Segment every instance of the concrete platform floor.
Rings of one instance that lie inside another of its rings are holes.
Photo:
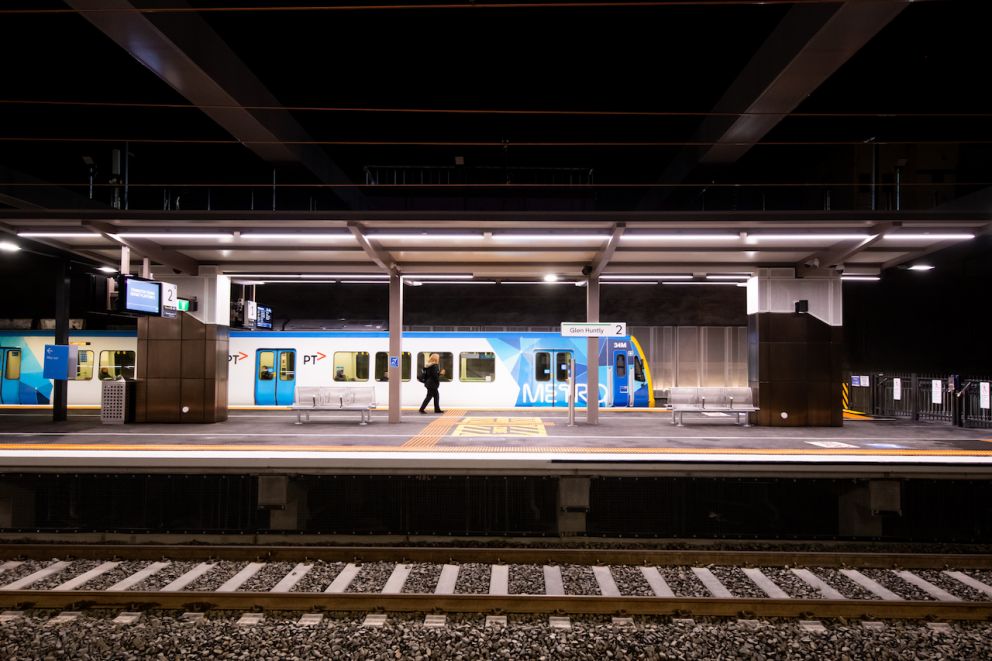
[[[101,425],[98,411],[72,411],[67,422],[52,423],[50,410],[0,411],[0,471],[73,468],[91,470],[115,467],[156,470],[181,468],[303,470],[489,470],[529,469],[561,462],[634,465],[639,469],[696,463],[827,465],[924,466],[954,465],[992,471],[992,430],[961,429],[946,425],[890,421],[848,420],[841,428],[742,427],[728,417],[695,417],[683,427],[672,425],[671,414],[662,410],[603,410],[598,425],[586,425],[584,411],[577,411],[577,424],[569,427],[566,410],[448,410],[442,415],[404,412],[401,424],[387,424],[384,412],[373,412],[371,425],[360,426],[358,412],[324,412],[312,415],[309,423],[297,425],[293,411],[233,410],[227,422],[214,424],[149,424]]]

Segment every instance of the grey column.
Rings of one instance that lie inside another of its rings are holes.
[[[55,345],[69,345],[69,327],[71,280],[69,263],[63,260],[59,262],[56,283],[55,338]],[[58,422],[67,420],[67,381],[55,379],[53,383],[53,394],[52,398],[53,412],[53,421]]]
[[[599,338],[589,337],[587,343],[587,424],[598,424],[599,405],[598,401],[599,385],[598,370]],[[590,276],[587,282],[587,322],[599,322],[599,281],[598,276]]]
[[[402,362],[401,346],[403,321],[402,286],[401,275],[393,269],[390,273],[389,287],[389,356],[395,356],[400,358],[399,366],[394,367],[390,364],[388,371],[388,382],[389,402],[388,423],[401,423],[401,412],[400,407],[402,376],[401,366]]]

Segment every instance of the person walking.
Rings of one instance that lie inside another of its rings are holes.
[[[439,391],[440,377],[445,374],[445,370],[441,369],[439,365],[440,358],[438,353],[432,353],[429,357],[423,371],[423,382],[427,390],[427,394],[418,412],[425,415],[425,409],[428,403],[433,399],[435,413],[444,413],[439,404]]]

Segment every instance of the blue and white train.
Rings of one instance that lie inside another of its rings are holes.
[[[586,338],[565,338],[553,333],[410,332],[403,335],[401,406],[419,406],[426,392],[416,376],[431,352],[440,354],[442,370],[441,400],[444,407],[486,408],[567,406],[569,361],[576,359],[577,405],[584,406],[587,400]],[[233,406],[287,406],[293,403],[296,386],[332,385],[339,383],[374,385],[380,406],[388,401],[388,334],[383,332],[293,331],[279,332],[231,331],[229,348],[229,403]],[[136,377],[136,333],[123,331],[90,331],[72,333],[69,342],[79,347],[78,379],[68,382],[69,405],[99,405],[101,380]],[[44,405],[50,402],[52,382],[41,375],[44,345],[54,342],[49,331],[0,331],[0,405]],[[648,407],[655,406],[650,371],[638,341],[632,336],[601,339],[597,365],[599,376],[599,404],[605,407]]]

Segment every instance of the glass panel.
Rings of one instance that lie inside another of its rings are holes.
[[[559,382],[564,382],[568,380],[569,372],[569,365],[571,357],[571,352],[560,352],[556,354],[556,380]]]
[[[453,377],[453,353],[449,352],[440,352],[429,351],[418,353],[417,364],[418,368],[418,372],[426,365],[426,361],[432,353],[438,353],[439,357],[439,366],[442,372],[440,378],[440,382],[450,382]]]
[[[273,351],[262,351],[259,355],[259,367],[258,380],[265,381],[274,380],[274,375],[275,355]]]
[[[626,375],[627,370],[626,366],[627,364],[626,357],[626,353],[615,353],[616,376],[619,378],[626,378],[627,374]]]
[[[7,353],[6,368],[4,378],[10,380],[17,380],[20,376],[20,369],[21,359],[20,350],[9,350]]]
[[[91,350],[79,350],[78,353],[76,380],[88,380],[92,379],[93,373],[93,366],[94,352]]]
[[[634,377],[635,381],[640,382],[645,382],[646,380],[645,374],[642,361],[639,356],[633,356]]]
[[[550,354],[547,352],[539,352],[535,354],[535,380],[539,382],[551,381],[551,367]]]
[[[367,381],[369,376],[369,356],[368,352],[335,352],[333,360],[334,369],[333,376],[334,381],[344,381],[348,382]]]
[[[464,352],[460,354],[460,380],[464,382],[488,382],[493,380],[495,375],[495,354],[492,352]]]
[[[99,374],[99,380],[111,380],[123,377],[124,378],[130,380],[134,379],[135,352],[122,350],[110,351],[100,351]]]
[[[295,352],[289,351],[284,351],[280,353],[280,369],[279,376],[281,381],[290,381],[295,379]]]

